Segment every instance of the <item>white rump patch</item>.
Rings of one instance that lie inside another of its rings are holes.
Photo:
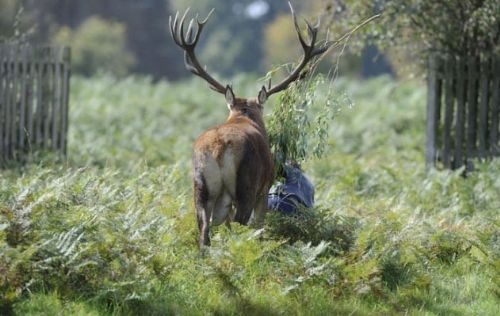
[[[203,173],[206,185],[208,186],[209,197],[207,203],[207,207],[210,212],[211,225],[219,225],[225,222],[229,215],[232,205],[232,201],[235,196],[236,188],[236,175],[237,173],[235,157],[231,148],[227,148],[222,159],[220,166],[212,156],[206,157],[204,166],[203,167]]]

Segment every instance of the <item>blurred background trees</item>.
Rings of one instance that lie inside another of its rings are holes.
[[[215,11],[203,34],[197,51],[202,62],[208,66],[210,70],[224,76],[230,76],[243,72],[264,74],[268,66],[294,61],[295,55],[290,56],[290,51],[299,52],[299,47],[294,31],[291,25],[287,0],[274,1],[264,0],[213,0],[199,1],[177,0],[94,0],[82,1],[60,0],[0,0],[0,36],[12,41],[15,31],[24,34],[26,28],[22,29],[21,25],[32,27],[34,31],[26,38],[32,41],[44,43],[52,42],[71,45],[73,49],[73,67],[75,72],[85,75],[91,75],[99,69],[121,75],[127,72],[149,74],[156,78],[178,79],[189,75],[184,66],[180,49],[175,46],[168,33],[168,17],[177,11],[184,12],[187,7],[191,7],[190,18],[198,14],[204,18],[213,7]],[[323,5],[323,0],[316,0],[307,5],[295,0],[295,8],[302,13],[315,15]],[[16,14],[24,9],[19,16],[22,23],[16,22]]]
[[[18,0],[25,10],[34,12],[37,30],[35,40],[45,42],[54,37],[62,26],[78,31],[72,34],[72,37],[92,35],[88,32],[93,32],[93,36],[102,36],[97,34],[99,26],[96,22],[85,25],[86,30],[81,27],[89,19],[94,19],[97,15],[102,21],[117,22],[121,24],[114,24],[114,31],[102,27],[101,32],[113,32],[106,37],[114,36],[113,42],[117,43],[121,41],[118,37],[121,32],[116,29],[118,25],[122,25],[126,43],[125,48],[121,45],[114,46],[109,43],[107,48],[114,49],[113,55],[117,58],[131,59],[120,57],[121,54],[135,56],[135,63],[128,62],[131,72],[149,74],[157,78],[161,77],[176,78],[184,73],[184,69],[176,63],[167,62],[179,58],[177,50],[170,43],[170,39],[167,32],[167,26],[169,11],[168,2],[164,0],[108,0],[104,1],[98,0],[75,1],[65,0]],[[81,39],[73,38],[74,43],[83,42]],[[102,48],[97,46],[92,47],[102,52]],[[87,53],[90,47],[86,44]],[[118,69],[118,75],[123,70]],[[91,26],[94,30],[88,30]],[[79,69],[84,69],[82,65]]]
[[[377,46],[389,54],[393,66],[402,74],[408,73],[410,65],[413,70],[426,61],[429,52],[459,56],[485,54],[500,54],[500,1],[496,0],[403,0],[330,0],[327,8],[330,28],[334,32],[341,32],[350,29],[365,17],[375,13],[381,13],[381,17],[376,23],[372,23],[356,34],[351,42],[350,48],[356,51],[364,49],[367,44]]]
[[[202,1],[184,0],[92,0],[82,1],[60,0],[0,0],[0,40],[28,40],[45,43],[50,42],[70,44],[73,48],[74,71],[89,76],[99,69],[121,75],[131,72],[151,75],[155,78],[179,79],[190,74],[184,69],[180,49],[174,45],[168,33],[168,16],[191,6],[189,17],[194,17],[198,12],[202,18],[214,7],[215,11],[203,34],[197,51],[202,61],[213,72],[227,77],[244,71],[262,75],[273,66],[295,61],[301,52],[292,24],[286,0],[207,0]],[[406,67],[420,60],[425,60],[425,53],[431,50],[446,51],[458,51],[466,47],[498,53],[500,3],[496,0],[445,0],[441,1],[425,0],[317,0],[303,1],[293,0],[297,13],[313,22],[316,17],[321,17],[323,28],[333,40],[375,13],[382,13],[382,17],[361,30],[351,38],[341,60],[341,73],[359,76],[367,76],[393,72],[405,76],[416,71],[417,67]],[[325,59],[326,70],[337,62],[341,50],[336,50]]]
[[[14,34],[14,30],[15,18],[17,13],[16,10],[18,10],[17,1],[15,0],[0,0],[0,39],[11,38]]]
[[[72,69],[77,73],[89,76],[100,71],[103,72],[110,72],[118,76],[124,76],[131,70],[135,63],[135,58],[131,51],[127,47],[126,29],[124,23],[107,21],[98,16],[91,16],[84,21],[75,31],[67,26],[61,27],[55,34],[52,40],[55,44],[71,46],[73,50],[72,63]]]
[[[464,51],[471,49],[499,52],[500,42],[500,2],[496,0],[443,0],[439,1],[429,0],[331,0],[328,9],[332,18],[331,27],[337,29],[349,29],[360,19],[374,13],[381,13],[381,20],[368,26],[365,31],[357,34],[362,38],[383,48],[395,46],[420,53],[430,51],[460,54]],[[357,46],[363,45],[363,41],[358,41]]]
[[[34,30],[31,12],[26,12],[20,0],[0,0],[0,42],[7,41],[18,40],[32,34]]]

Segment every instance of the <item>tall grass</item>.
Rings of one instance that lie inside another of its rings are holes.
[[[316,186],[317,207],[293,218],[271,213],[262,231],[235,225],[232,230],[222,227],[214,229],[213,244],[207,253],[199,253],[196,244],[197,230],[191,201],[190,146],[201,131],[224,120],[226,111],[223,99],[197,81],[175,84],[134,77],[118,81],[108,76],[87,79],[77,78],[72,81],[68,161],[60,165],[48,161],[0,171],[0,314],[182,314],[195,315],[218,314],[342,314],[365,315],[409,314],[420,315],[496,315],[500,292],[500,229],[500,160],[477,164],[477,171],[464,178],[457,172],[436,170],[426,173],[423,162],[425,91],[419,82],[395,82],[385,77],[363,82],[337,81],[333,95],[352,100],[352,106],[339,106],[340,112],[330,124],[324,156],[307,160],[304,168]],[[251,95],[255,92],[252,78],[235,78],[241,94]],[[318,99],[332,93],[320,86],[316,92]],[[266,114],[279,104],[272,99]]]

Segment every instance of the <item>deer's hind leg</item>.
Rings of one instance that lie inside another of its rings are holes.
[[[263,226],[265,219],[265,217],[267,210],[268,197],[267,194],[262,194],[257,197],[256,205],[254,210],[254,214],[251,225],[259,228]]]
[[[208,246],[210,243],[209,232],[210,210],[208,206],[209,194],[205,179],[202,173],[197,173],[195,172],[193,188],[194,203],[195,207],[196,215],[199,231],[199,244],[200,248],[204,246]]]
[[[255,189],[249,185],[250,181],[249,181],[243,176],[238,179],[238,185],[237,183],[235,202],[236,212],[233,220],[243,225],[247,225],[251,217],[252,213],[255,208],[256,204],[256,198]]]
[[[252,214],[253,210],[255,207],[255,197],[253,196],[242,196],[242,197],[236,199],[236,213],[234,219],[234,221],[239,223],[243,225],[247,225],[249,221]]]
[[[200,233],[199,243],[201,247],[210,245],[209,231],[217,202],[223,193],[223,184],[220,167],[214,159],[205,158],[201,164],[199,159],[194,159],[194,198],[196,211]]]
[[[256,158],[253,150],[247,148],[239,165],[236,178],[235,197],[235,202],[236,212],[234,220],[240,224],[247,225],[256,206],[257,198],[257,190],[256,185],[259,181],[260,174],[259,170],[260,166],[256,165]]]

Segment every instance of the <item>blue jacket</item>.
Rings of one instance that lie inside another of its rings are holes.
[[[291,214],[295,212],[300,205],[309,208],[314,207],[314,187],[307,177],[302,172],[299,168],[287,164],[284,171],[285,175],[285,182],[274,188],[270,193],[268,197],[268,209],[274,210],[278,210],[286,214]]]

